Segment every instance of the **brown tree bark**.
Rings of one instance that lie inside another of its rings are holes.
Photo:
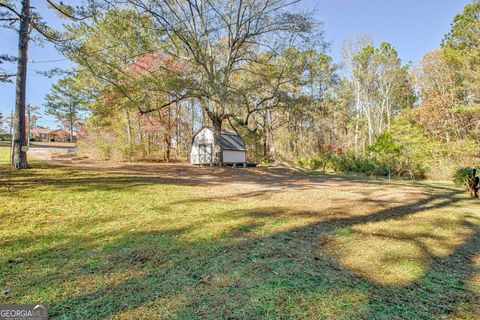
[[[168,118],[166,131],[165,133],[166,153],[166,161],[169,162],[171,161],[171,132],[172,128],[171,115],[171,109],[169,106],[167,109],[168,115],[167,120]]]
[[[70,138],[69,136],[69,142],[73,142],[73,138],[74,124],[74,119],[71,115],[69,123],[70,127],[69,134]]]
[[[214,129],[214,161],[213,161],[216,166],[222,166],[223,164],[223,154],[221,148],[221,140],[222,122],[223,122],[221,117],[215,116],[211,116],[211,119],[213,123]]]
[[[26,169],[28,165],[27,160],[27,154],[26,150],[27,146],[26,127],[25,117],[26,111],[26,90],[27,74],[28,54],[29,32],[30,8],[30,0],[22,0],[22,8],[19,34],[18,57],[16,83],[16,93],[15,116],[13,144],[12,160],[13,166],[17,169]]]

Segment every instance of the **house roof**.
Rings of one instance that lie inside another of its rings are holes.
[[[221,137],[221,148],[224,150],[246,151],[244,142],[242,139],[237,133],[225,130],[222,130]],[[192,140],[194,140],[198,133],[205,129],[209,129],[209,130],[213,131],[213,128],[209,127],[203,127],[198,131],[194,134]]]
[[[56,130],[50,131],[50,134],[53,135],[68,135],[70,134],[66,131],[62,129],[58,129]]]
[[[52,132],[52,130],[47,128],[37,127],[31,129],[31,132],[37,134],[48,134]]]

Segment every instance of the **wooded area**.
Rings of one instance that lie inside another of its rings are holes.
[[[249,162],[298,164],[306,168],[412,178],[449,179],[463,168],[478,166],[480,133],[479,25],[480,3],[475,1],[456,17],[438,50],[429,52],[415,65],[402,62],[393,44],[384,42],[376,45],[369,35],[343,41],[344,60],[340,63],[334,62],[322,34],[322,24],[309,12],[296,11],[291,2],[263,0],[170,1],[156,2],[137,0],[105,2],[90,0],[77,8],[48,1],[52,8],[70,20],[63,32],[53,31],[34,11],[33,30],[54,43],[59,51],[75,63],[75,68],[65,73],[46,98],[46,106],[50,113],[64,118],[70,129],[80,128],[80,149],[92,156],[104,159],[182,161],[187,160],[193,134],[203,126],[215,127],[215,164],[222,164],[219,140],[221,129],[237,131],[247,142]],[[22,16],[11,2],[5,1],[4,20],[10,23]],[[24,131],[19,123],[17,135]]]

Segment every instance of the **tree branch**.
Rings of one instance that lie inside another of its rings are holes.
[[[77,17],[65,11],[63,8],[52,1],[50,0],[46,0],[49,5],[53,8],[59,12],[63,15],[73,20],[80,21],[85,20],[91,18],[91,16],[81,17]]]
[[[13,8],[10,6],[4,3],[0,3],[0,7],[6,8],[6,9],[15,14],[18,18],[22,18],[22,15]]]

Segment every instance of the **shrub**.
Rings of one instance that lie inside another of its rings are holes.
[[[467,175],[468,176],[471,176],[473,173],[473,169],[475,168],[458,168],[455,172],[453,181],[457,186],[464,185],[466,180]],[[480,168],[476,168],[477,170],[477,175],[480,174]]]
[[[305,156],[301,156],[296,159],[296,163],[300,166],[304,168],[309,168],[310,166],[310,158]]]
[[[300,166],[307,169],[316,170],[322,167],[323,167],[323,163],[320,157],[315,156],[311,157],[303,156],[302,157],[298,157],[296,163]]]
[[[331,151],[322,151],[313,156],[309,157],[305,156],[298,157],[295,162],[300,166],[307,169],[316,170],[321,169],[325,172],[328,169],[332,169],[335,156],[335,152]]]
[[[358,172],[366,175],[383,176],[390,176],[399,178],[420,179],[427,178],[435,180],[449,180],[453,178],[458,185],[464,183],[467,172],[471,172],[471,168],[480,166],[480,148],[477,142],[468,139],[449,142],[441,142],[429,137],[424,128],[415,122],[408,111],[404,111],[396,117],[390,131],[382,133],[373,144],[363,152],[356,152],[352,150],[332,149],[325,146],[321,152],[312,157],[299,157],[296,162],[303,167],[311,169],[327,168],[336,172]]]
[[[328,166],[336,172],[356,172],[371,176],[389,176],[401,178],[420,178],[424,177],[425,169],[422,165],[423,161],[423,156],[420,160],[414,157],[410,149],[406,148],[404,144],[400,143],[396,137],[391,132],[384,132],[379,137],[376,142],[369,147],[363,152],[357,153],[352,150],[334,154],[330,153],[328,157]]]

